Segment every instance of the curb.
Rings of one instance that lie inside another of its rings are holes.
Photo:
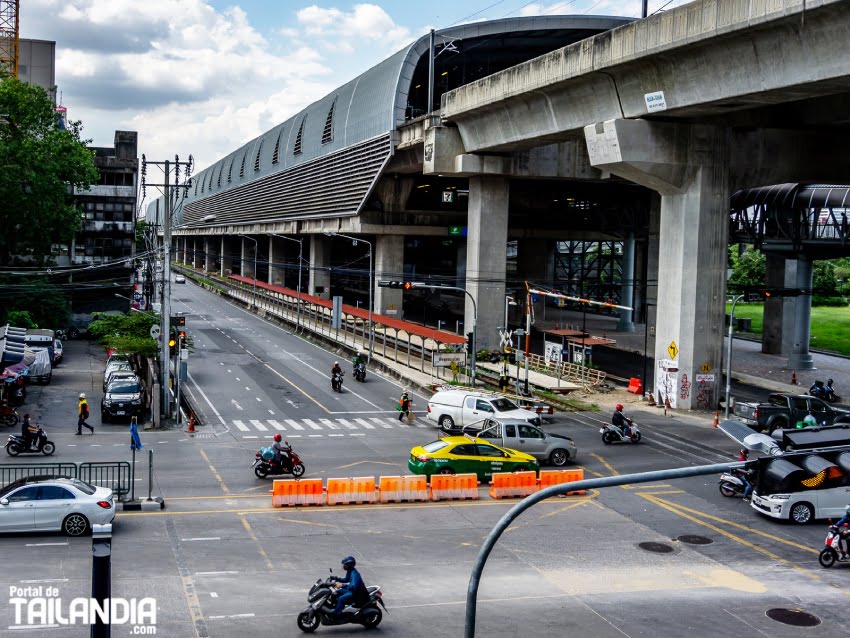
[[[122,502],[122,511],[157,511],[165,509],[165,503],[163,497],[156,497],[149,501],[146,500],[140,501]]]

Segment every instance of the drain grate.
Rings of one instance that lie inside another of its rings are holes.
[[[807,612],[797,609],[774,608],[766,611],[766,616],[771,619],[784,624],[799,627],[813,627],[821,624],[821,620],[815,616]]]
[[[694,545],[705,545],[712,544],[713,540],[707,537],[698,535],[681,535],[676,540],[683,543]]]
[[[674,552],[674,548],[666,543],[654,542],[642,542],[638,544],[638,547],[646,551],[663,554],[670,553]]]

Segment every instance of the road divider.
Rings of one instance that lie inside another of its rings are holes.
[[[374,477],[353,477],[349,478],[327,478],[327,505],[377,503],[376,486],[376,482]]]
[[[380,503],[429,501],[428,484],[427,477],[418,475],[404,475],[402,476],[383,476],[379,478],[379,483],[378,487]]]
[[[491,497],[496,499],[518,497],[524,497],[538,491],[537,473],[534,471],[521,471],[510,473],[493,473],[492,478],[490,491],[489,493]]]
[[[301,505],[324,505],[325,501],[323,484],[321,479],[279,479],[274,481],[272,493],[273,507]]]
[[[550,486],[565,483],[584,480],[584,469],[571,469],[569,470],[541,470],[538,482],[539,489],[543,489]],[[586,490],[571,491],[567,495],[586,495]]]
[[[477,474],[471,473],[469,474],[440,474],[431,476],[431,497],[432,501],[449,500],[479,499]]]

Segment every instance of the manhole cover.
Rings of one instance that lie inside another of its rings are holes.
[[[713,540],[707,537],[702,536],[698,535],[681,535],[676,540],[683,543],[697,545],[705,545],[712,544]]]
[[[788,625],[800,627],[813,627],[820,624],[822,620],[811,614],[798,609],[773,608],[766,612],[767,617],[778,622]]]
[[[659,553],[672,553],[674,550],[674,548],[668,544],[656,542],[642,542],[637,545],[642,549],[650,552]]]

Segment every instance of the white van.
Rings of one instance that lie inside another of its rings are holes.
[[[521,408],[509,399],[501,395],[465,390],[440,390],[429,399],[427,407],[427,418],[446,433],[474,424],[492,416],[507,419],[520,419],[535,425],[541,425],[541,417],[532,411]]]

